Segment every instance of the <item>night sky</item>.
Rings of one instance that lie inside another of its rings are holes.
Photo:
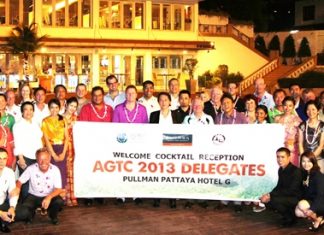
[[[232,20],[250,21],[254,23],[256,32],[267,31],[273,31],[288,30],[292,28],[294,24],[294,6],[295,0],[206,0],[199,3],[201,10],[212,11],[220,11],[227,12],[230,16]]]

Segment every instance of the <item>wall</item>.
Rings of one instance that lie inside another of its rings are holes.
[[[301,1],[296,1],[295,4],[295,26],[300,26],[316,24],[323,24],[324,22],[324,1],[322,0],[306,0]],[[313,5],[315,6],[315,19],[313,20],[303,21],[303,7],[306,6],[310,6]]]
[[[296,52],[298,52],[299,46],[301,42],[303,37],[306,37],[309,42],[309,45],[311,49],[312,55],[316,55],[318,53],[323,53],[324,51],[324,30],[317,30],[313,31],[300,31],[294,34],[292,34],[294,39],[295,39],[295,44]],[[263,36],[266,44],[267,46],[274,35],[278,35],[280,42],[281,47],[281,51],[282,51],[285,38],[289,35],[288,31],[284,32],[276,32],[260,33],[257,35]]]
[[[224,64],[228,65],[229,71],[230,73],[234,73],[238,72],[242,73],[245,77],[251,74],[257,70],[261,67],[268,63],[268,61],[245,46],[238,42],[234,39],[229,37],[209,37],[208,40],[215,42],[215,50],[211,50],[208,52],[207,50],[198,52],[197,55],[198,62],[196,74],[202,74],[208,70],[215,71],[220,64]]]

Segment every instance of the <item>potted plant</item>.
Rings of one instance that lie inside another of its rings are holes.
[[[20,25],[13,27],[12,29],[10,37],[6,37],[6,43],[5,48],[13,54],[18,54],[23,62],[23,67],[22,65],[23,70],[22,72],[26,79],[26,82],[29,83],[29,56],[33,53],[43,45],[41,42],[48,37],[45,35],[38,38],[37,31],[37,27],[36,23],[33,23],[28,26]]]
[[[295,44],[294,39],[291,34],[289,37],[288,35],[284,41],[282,56],[287,63],[287,65],[292,65],[294,64],[293,60],[294,61],[296,54]]]
[[[301,41],[299,49],[297,55],[300,59],[302,61],[303,61],[309,57],[311,57],[311,51],[309,45],[309,43],[306,37],[303,37],[302,41]]]
[[[196,91],[197,84],[197,80],[194,79],[194,72],[196,68],[196,66],[198,62],[198,60],[194,58],[188,58],[190,59],[186,59],[185,62],[183,69],[182,67],[183,72],[187,72],[189,76],[189,80],[186,80],[186,86],[188,90],[189,90],[191,94],[194,94]]]
[[[280,54],[280,41],[278,35],[274,35],[270,42],[269,43],[268,47],[269,53],[269,57],[272,59],[279,58]]]

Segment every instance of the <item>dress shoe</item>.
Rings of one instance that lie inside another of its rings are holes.
[[[176,200],[175,199],[171,199],[170,198],[169,203],[170,208],[175,209],[176,207]]]
[[[193,203],[191,202],[186,202],[184,206],[185,209],[191,209],[193,205]]]
[[[58,225],[59,223],[58,219],[56,216],[55,218],[51,218],[51,223],[54,225]]]
[[[124,203],[124,201],[120,198],[118,198],[115,203],[117,205],[123,205]]]
[[[205,201],[198,203],[200,207],[204,208],[205,209],[209,208],[208,207],[208,203]]]
[[[11,231],[8,226],[6,222],[1,221],[0,224],[1,222],[0,230],[1,232],[6,233],[10,233]]]
[[[236,205],[234,206],[234,210],[237,214],[238,213],[242,212],[243,209],[241,205]]]
[[[134,201],[136,206],[137,205],[143,204],[143,200],[139,198],[136,198]]]
[[[92,206],[93,204],[93,199],[85,199],[84,202],[86,206]]]
[[[153,207],[158,208],[156,207],[160,207],[160,200],[158,199],[154,199],[153,206]]]

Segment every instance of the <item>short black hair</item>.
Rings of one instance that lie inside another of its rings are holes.
[[[171,95],[169,93],[165,92],[160,92],[158,95],[157,99],[159,100],[157,101],[160,101],[160,97],[164,95],[165,97],[166,95],[171,103]]]
[[[6,149],[2,147],[0,147],[0,153],[6,153],[8,156],[8,153]]]
[[[57,93],[59,88],[63,88],[65,91],[66,92],[67,92],[67,88],[63,85],[61,84],[59,84],[55,86],[54,89],[54,93],[56,94]]]
[[[294,86],[298,86],[301,90],[301,88],[300,84],[296,83],[291,83],[289,86],[289,90]]]
[[[284,105],[287,101],[291,101],[295,106],[295,101],[293,97],[289,96],[286,96],[283,101],[282,104]]]
[[[125,94],[128,90],[129,89],[135,89],[135,90],[137,94],[137,90],[136,86],[132,85],[128,85],[125,90]]]
[[[91,95],[93,96],[95,92],[99,90],[99,92],[100,90],[103,95],[104,93],[104,89],[100,86],[96,86],[92,88]]]
[[[231,94],[227,92],[226,92],[222,95],[221,99],[221,103],[222,103],[224,99],[228,98],[229,99],[234,103],[234,102],[233,98]]]
[[[142,85],[143,86],[143,90],[144,89],[146,85],[152,85],[154,88],[154,84],[151,80],[147,80],[145,81],[144,81]]]
[[[87,90],[87,86],[83,83],[78,83],[76,87],[76,91],[80,86],[84,86]]]
[[[23,102],[20,108],[21,113],[23,113],[25,106],[29,105],[32,106],[33,111],[35,111],[35,108],[33,103],[29,101],[25,101],[27,102]]]
[[[168,85],[169,87],[172,81],[177,81],[179,84],[179,80],[176,78],[172,78],[168,81]]]
[[[291,153],[291,152],[288,148],[284,147],[279,147],[281,148],[277,149],[276,153],[281,152],[285,152],[289,157]]]
[[[5,94],[1,93],[0,92],[0,97],[3,97],[7,103],[7,98]]]
[[[34,97],[36,95],[38,91],[44,91],[45,95],[46,93],[46,89],[40,86],[35,89],[33,95],[34,93]]]
[[[187,90],[181,90],[179,93],[179,97],[183,94],[187,94],[190,98],[191,95],[189,91]]]
[[[77,103],[78,106],[78,101],[76,97],[70,97],[68,100],[67,98],[66,105],[68,105],[74,102]]]
[[[108,76],[107,76],[105,81],[106,83],[107,84],[108,84],[108,80],[115,79],[116,79],[116,82],[118,82],[118,80],[116,76],[112,74]]]

